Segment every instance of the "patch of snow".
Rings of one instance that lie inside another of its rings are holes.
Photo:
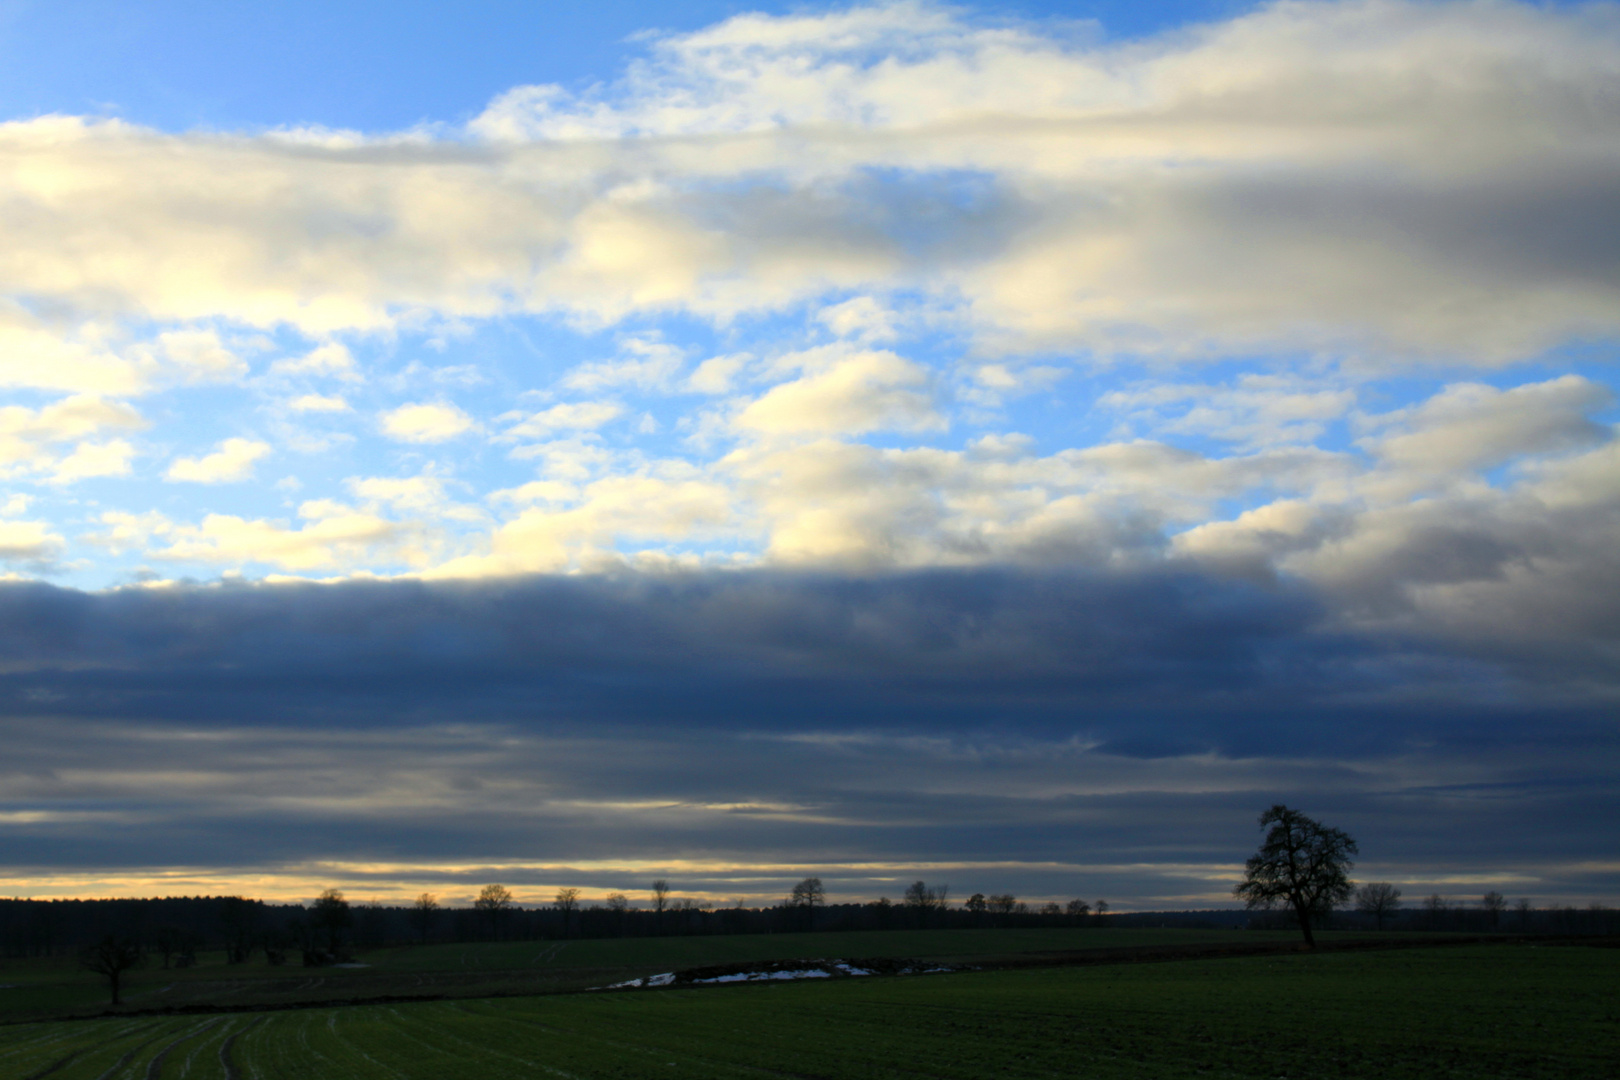
[[[719,983],[745,981],[791,980],[813,978],[828,978],[831,974],[821,969],[806,969],[802,970],[742,973],[695,980],[694,983]]]
[[[845,975],[858,976],[872,975],[874,972],[870,970],[857,967],[844,962],[839,962],[833,966]]]

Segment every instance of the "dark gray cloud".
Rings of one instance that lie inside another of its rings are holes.
[[[1184,573],[1100,576],[974,570],[855,578],[763,572],[523,579],[462,584],[405,582],[227,585],[81,593],[33,583],[0,586],[0,722],[8,750],[0,777],[0,862],[62,874],[182,866],[234,870],[330,863],[345,881],[463,881],[498,873],[515,883],[625,887],[652,864],[673,866],[688,888],[720,895],[766,895],[806,865],[851,891],[875,895],[914,865],[973,889],[1012,888],[1027,895],[1106,892],[1143,903],[1213,895],[1253,842],[1252,817],[1272,800],[1289,800],[1350,827],[1382,875],[1466,895],[1487,887],[1586,896],[1613,891],[1614,796],[1606,782],[1620,755],[1603,679],[1574,699],[1568,680],[1527,679],[1524,662],[1416,640],[1348,634],[1327,604],[1296,588],[1265,588]]]

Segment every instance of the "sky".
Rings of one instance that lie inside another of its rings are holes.
[[[226,892],[298,900],[335,885],[357,899],[466,901],[487,881],[541,905],[560,887],[641,895],[655,876],[698,900],[770,903],[813,874],[834,900],[897,897],[911,881],[1130,909],[1229,906],[1262,809],[1283,801],[1358,838],[1357,877],[1465,902],[1491,889],[1538,903],[1620,903],[1620,407],[1620,5],[1497,2],[874,5],[0,2],[0,895],[71,896]]]

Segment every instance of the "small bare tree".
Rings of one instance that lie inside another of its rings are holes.
[[[1400,906],[1401,891],[1389,883],[1379,882],[1365,884],[1356,891],[1356,907],[1357,911],[1374,917],[1377,931],[1383,929],[1386,918],[1392,918]]]
[[[505,886],[498,884],[490,884],[483,887],[474,902],[474,908],[480,919],[490,927],[491,936],[498,939],[502,928],[513,907],[513,896]]]
[[[435,894],[424,892],[415,899],[409,914],[410,920],[417,932],[419,942],[425,945],[438,916],[440,906]]]
[[[1449,912],[1449,908],[1445,898],[1436,893],[1431,895],[1424,902],[1424,909],[1429,929],[1438,929],[1445,920]]]
[[[822,881],[817,877],[807,877],[793,886],[788,899],[789,906],[799,912],[798,919],[805,930],[813,929],[815,920],[815,909],[825,904],[825,893]]]
[[[557,889],[555,897],[555,904],[563,919],[563,933],[565,937],[569,936],[572,921],[579,904],[580,889],[571,887]]]
[[[1068,904],[1066,910],[1069,916],[1077,920],[1084,920],[1085,917],[1090,914],[1091,907],[1087,902],[1077,899],[1073,899]]]
[[[96,944],[88,946],[80,952],[79,962],[83,968],[101,975],[107,980],[111,994],[111,1005],[121,1004],[121,987],[124,974],[142,964],[145,958],[139,945],[134,939],[109,934]]]
[[[1503,895],[1493,890],[1486,893],[1482,898],[1482,906],[1486,914],[1487,923],[1491,929],[1497,929],[1500,923],[1501,917],[1507,906],[1507,902]]]
[[[343,933],[352,924],[352,910],[342,892],[334,888],[328,888],[321,893],[312,906],[312,920],[317,927],[324,928],[327,934],[329,950],[334,959],[339,955]]]

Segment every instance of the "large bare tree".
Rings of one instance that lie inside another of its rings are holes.
[[[1285,904],[1294,911],[1308,948],[1315,946],[1311,923],[1348,898],[1354,889],[1346,874],[1353,864],[1350,856],[1359,852],[1356,842],[1345,832],[1322,824],[1296,810],[1277,803],[1259,817],[1259,826],[1268,830],[1259,850],[1246,861],[1244,880],[1232,890],[1251,908]]]

